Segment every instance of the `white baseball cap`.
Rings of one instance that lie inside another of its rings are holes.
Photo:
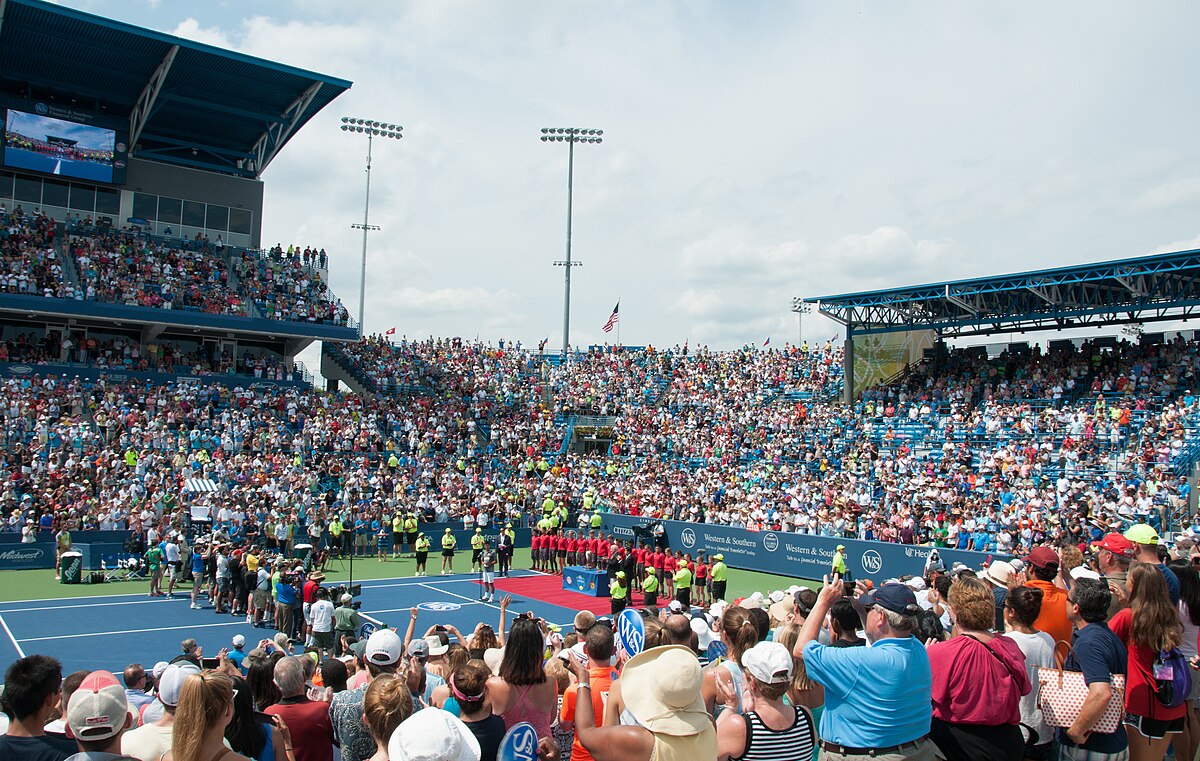
[[[403,641],[395,631],[386,628],[375,631],[368,638],[364,653],[365,660],[379,666],[387,666],[397,663],[404,653]]]
[[[793,661],[792,657],[785,646],[779,643],[768,641],[758,643],[743,654],[742,659],[742,664],[745,670],[760,682],[769,683],[789,683],[792,677]]]
[[[478,740],[462,721],[445,710],[429,707],[416,712],[400,724],[388,740],[388,753],[390,761],[480,761],[481,749]]]

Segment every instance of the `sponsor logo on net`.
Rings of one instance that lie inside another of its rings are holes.
[[[697,539],[695,531],[690,527],[684,529],[681,533],[681,541],[685,548],[691,548],[695,546]]]
[[[883,564],[883,559],[878,551],[871,549],[864,552],[861,559],[861,563],[864,570],[868,573],[878,573],[882,570]]]
[[[43,556],[44,550],[37,548],[29,549],[13,549],[0,552],[0,561],[13,561],[15,562],[35,560]]]
[[[773,532],[769,532],[763,535],[762,542],[764,549],[770,552],[775,552],[779,547],[780,542],[778,536]]]

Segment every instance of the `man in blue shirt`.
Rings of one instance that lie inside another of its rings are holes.
[[[1176,574],[1161,561],[1159,554],[1160,537],[1157,531],[1147,524],[1141,523],[1132,526],[1125,532],[1124,536],[1135,545],[1136,554],[1133,560],[1153,564],[1164,577],[1172,603],[1178,607],[1180,600],[1180,583]]]
[[[932,761],[939,757],[936,745],[927,738],[931,721],[932,674],[924,645],[913,636],[920,608],[911,589],[900,583],[885,584],[857,600],[870,648],[834,648],[818,643],[819,632],[832,603],[843,597],[843,582],[835,576],[833,584],[826,584],[804,624],[793,654],[804,659],[809,678],[825,687],[825,708],[820,723],[821,757],[868,756],[875,759]]]
[[[1112,696],[1113,675],[1125,675],[1128,661],[1126,647],[1106,623],[1111,593],[1105,580],[1079,579],[1074,584],[1067,598],[1068,617],[1076,628],[1072,638],[1072,648],[1064,665],[1065,670],[1082,672],[1088,691],[1078,717],[1069,728],[1057,730],[1061,758],[1070,761],[1100,761],[1127,757],[1128,739],[1121,722],[1112,733],[1095,732],[1094,727]]]
[[[227,652],[226,657],[240,670],[243,675],[247,674],[247,669],[243,663],[247,653],[244,652],[245,638],[242,634],[237,634],[232,639],[233,649]]]

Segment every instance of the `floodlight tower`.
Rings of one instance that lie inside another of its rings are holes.
[[[541,142],[568,142],[568,185],[566,255],[565,260],[555,261],[555,266],[563,266],[565,270],[563,330],[563,346],[562,351],[565,359],[569,350],[571,271],[573,267],[582,266],[582,262],[572,262],[572,216],[573,194],[573,161],[574,147],[575,143],[590,144],[598,144],[602,142],[603,130],[597,129],[573,128],[541,128]]]
[[[792,304],[791,311],[797,314],[798,318],[798,332],[799,342],[803,344],[802,329],[802,319],[805,314],[810,314],[812,310],[812,305],[806,302],[801,298],[797,297],[792,299]]]
[[[350,225],[355,229],[361,229],[363,233],[358,318],[359,337],[364,336],[365,281],[368,231],[381,230],[379,226],[369,224],[370,183],[372,160],[372,142],[374,137],[397,140],[401,139],[403,127],[399,125],[354,117],[342,117],[341,131],[366,134],[368,141],[368,148],[366,160],[366,188],[363,223]]]

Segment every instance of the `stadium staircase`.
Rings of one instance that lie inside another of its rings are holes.
[[[343,383],[353,392],[362,395],[373,395],[377,393],[376,383],[360,369],[357,362],[336,344],[325,340],[322,344],[321,361],[321,373],[326,379]]]

